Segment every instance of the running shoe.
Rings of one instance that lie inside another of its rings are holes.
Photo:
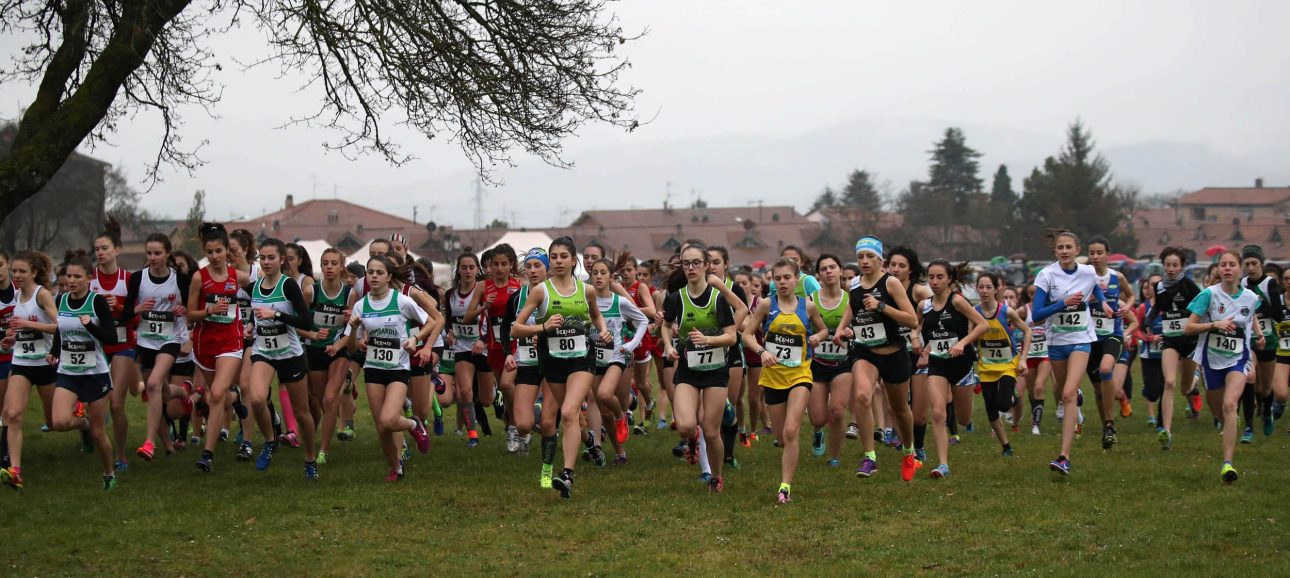
[[[310,462],[306,461],[304,465],[305,471],[305,479],[311,481],[317,481],[319,477],[317,462]]]
[[[826,463],[827,467],[836,468],[840,467],[840,460],[836,458],[830,458]]]
[[[630,409],[624,412],[624,416],[629,426],[635,426],[634,416],[634,411]]]
[[[826,450],[823,431],[816,431],[813,433],[812,450],[813,456],[818,457],[823,456]]]
[[[932,479],[940,479],[949,477],[950,473],[949,468],[947,464],[942,463],[936,468],[930,471],[929,474]]]
[[[1154,427],[1158,424],[1157,420],[1155,416],[1148,416],[1146,422],[1149,428],[1150,427]]]
[[[1120,416],[1124,418],[1132,417],[1133,411],[1132,406],[1130,402],[1127,398],[1123,398],[1120,400],[1121,406]]]
[[[653,421],[654,416],[654,412],[656,405],[656,401],[652,401],[645,406],[645,416],[643,421],[647,423]]]
[[[129,466],[128,460],[121,459],[114,461],[114,471],[124,471],[128,470]]]
[[[1237,481],[1239,475],[1237,471],[1230,462],[1225,462],[1220,471],[1221,480],[1226,484],[1231,484]]]
[[[711,472],[702,472],[698,477],[698,482],[705,485],[711,481],[712,477]]]
[[[1005,422],[1009,425],[1014,425],[1014,418],[1010,412],[1005,412],[1002,416]]]
[[[519,438],[519,451],[523,454],[527,455],[530,449],[531,433],[529,434],[525,434],[523,437]]]
[[[443,436],[445,431],[444,421],[441,415],[436,415],[433,419],[433,429],[435,436]]]
[[[245,441],[244,430],[240,429],[239,430],[234,438],[235,443],[240,445]],[[223,441],[225,440],[220,440]]]
[[[916,460],[921,463],[927,461],[926,455],[925,448],[916,448],[914,454]]]
[[[1190,396],[1190,402],[1191,412],[1194,414],[1199,415],[1203,407],[1202,399],[1198,388],[1194,388]]]
[[[552,487],[558,491],[563,499],[570,499],[573,485],[573,476],[571,471],[566,469],[562,473],[559,477],[552,479]]]
[[[255,467],[262,472],[266,470],[271,466],[272,458],[276,448],[276,442],[267,442],[262,445],[261,451],[255,462]]]
[[[699,460],[700,454],[698,446],[698,433],[697,431],[695,437],[687,441],[685,456],[686,461],[690,465],[697,465]]]
[[[4,469],[0,469],[0,483],[3,483],[18,491],[22,491],[24,487],[25,483],[19,471],[15,471],[11,468],[6,468]]]
[[[911,454],[907,454],[902,458],[901,473],[902,481],[908,482],[912,481],[918,469],[922,467],[922,462],[915,458],[915,456]]]
[[[637,424],[633,427],[632,434],[639,436],[644,436],[648,434],[647,428],[642,424]]]
[[[81,444],[81,452],[87,455],[94,452],[94,447],[92,438],[88,429],[80,430]]]
[[[845,436],[848,439],[854,440],[859,439],[860,435],[859,425],[853,422],[848,425]]]
[[[672,448],[672,453],[674,457],[681,458],[685,457],[688,446],[687,442],[685,440],[681,440],[677,445]]]
[[[1036,436],[1041,435],[1040,427],[1037,425],[1032,425],[1031,431],[1032,435]]]
[[[117,486],[117,479],[115,475],[107,475],[103,477],[103,491],[110,491],[114,490]]]
[[[1067,458],[1061,456],[1049,463],[1050,471],[1056,472],[1064,476],[1069,476],[1070,472],[1070,464]]]
[[[423,454],[427,453],[430,448],[430,439],[425,427],[424,421],[415,416],[411,418],[414,424],[410,432],[416,443],[418,451]],[[477,443],[477,439],[471,439]]]
[[[619,455],[615,457],[613,465],[617,466],[626,465],[628,462],[628,457],[625,455]]]
[[[296,432],[292,431],[288,431],[283,437],[283,441],[288,447],[293,448],[297,448],[301,447],[301,442],[300,442]]]
[[[1157,441],[1161,444],[1161,450],[1170,450],[1172,446],[1172,434],[1168,430],[1160,429],[1157,435]]]
[[[615,435],[617,443],[621,445],[627,442],[630,431],[627,418],[625,416],[615,421]]]
[[[146,461],[151,461],[154,456],[155,448],[154,443],[149,440],[135,451],[138,456]]]
[[[221,443],[226,443],[229,439],[229,432],[227,428],[222,428],[219,433],[218,440]]]
[[[974,433],[975,431],[974,422],[970,421],[964,426],[965,433]]]
[[[413,417],[412,404],[411,399],[405,398],[403,402],[403,413],[404,417],[409,419]]]
[[[1252,444],[1254,440],[1254,432],[1252,427],[1246,427],[1241,435],[1239,440],[1241,444]]]
[[[316,457],[316,464],[321,465],[325,465],[327,462],[327,455],[325,451],[319,450]]]
[[[1104,426],[1102,434],[1101,442],[1103,450],[1110,450],[1118,441],[1118,437],[1115,429],[1111,426]]]
[[[709,482],[707,486],[709,493],[723,493],[724,489],[724,483],[722,477],[713,477]]]
[[[508,426],[506,429],[506,437],[505,444],[507,452],[512,454],[517,452],[519,448],[519,444],[517,431],[514,426]]]
[[[741,466],[740,462],[733,456],[729,456],[724,459],[725,466],[734,470],[740,470]]]
[[[862,478],[869,478],[879,469],[876,461],[866,457],[860,463],[855,472],[855,476]]]
[[[250,461],[253,456],[253,450],[251,442],[243,442],[239,447],[236,458],[240,461]]]
[[[1273,418],[1269,415],[1265,415],[1263,419],[1263,432],[1265,437],[1272,436],[1275,430]]]
[[[606,464],[606,458],[602,449],[600,446],[594,446],[590,451],[591,462],[598,468],[603,468]]]
[[[958,434],[950,435],[949,442],[952,445],[957,445],[961,443],[961,439]]]
[[[553,466],[549,464],[544,464],[541,469],[540,482],[540,488],[545,489],[552,489],[553,485]]]
[[[212,471],[213,465],[213,455],[208,451],[204,450],[199,458],[196,462],[196,467],[200,470],[208,473]]]
[[[43,433],[48,433],[52,431],[50,427],[47,423],[43,423],[41,426],[40,431]]]
[[[1065,411],[1064,408],[1064,402],[1058,400],[1056,408],[1056,419],[1060,420],[1064,418]]]
[[[777,493],[777,500],[779,504],[786,504],[791,502],[791,488],[786,484],[781,484],[781,486]]]
[[[1275,421],[1280,420],[1284,412],[1285,404],[1275,400],[1272,403],[1272,419]]]
[[[78,401],[74,407],[73,417],[80,418],[86,418],[86,409],[84,403]],[[146,399],[142,400],[146,403]]]
[[[1075,435],[1077,439],[1081,438],[1082,436],[1082,423],[1078,423],[1075,431]]]
[[[1010,427],[1011,433],[1018,433],[1020,430],[1020,426],[1019,424],[1013,423]]]
[[[1014,448],[1010,445],[1009,445],[1002,448],[1001,453],[1003,457],[1013,457],[1015,454]]]
[[[660,418],[656,425],[656,430],[662,430],[667,429],[668,422],[664,419]]]
[[[403,472],[399,469],[391,469],[387,475],[384,479],[384,482],[391,483],[400,481],[404,476]]]

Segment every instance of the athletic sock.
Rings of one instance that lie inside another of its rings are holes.
[[[1254,415],[1255,395],[1253,391],[1253,387],[1248,384],[1243,392],[1241,398],[1241,403],[1242,413],[1245,419],[1245,426],[1252,428],[1254,424]]]
[[[721,438],[723,443],[724,455],[727,460],[733,458],[736,446],[736,435],[739,429],[734,425],[727,425],[723,423],[721,427]]]
[[[865,452],[863,456],[876,463],[877,455],[876,451],[869,451]]]
[[[953,403],[948,403],[946,406],[946,422],[949,433],[952,436],[958,434],[958,426]]]
[[[1261,402],[1262,406],[1262,417],[1266,419],[1270,418],[1272,414],[1272,405],[1274,402],[1274,396],[1270,393],[1263,397]]]
[[[548,466],[553,464],[556,448],[557,440],[557,436],[551,435],[553,436],[543,436],[541,440],[541,451],[543,463]]]
[[[283,435],[281,419],[272,401],[268,401],[267,404],[270,415],[275,438]],[[244,436],[244,438],[249,440],[249,436]],[[242,423],[239,419],[239,425]]]
[[[433,415],[437,418],[442,418],[442,408],[438,400],[437,395],[432,395],[432,407]]]
[[[187,441],[190,424],[190,418],[186,415],[179,418],[179,434],[181,440]]]
[[[1042,421],[1045,407],[1045,400],[1039,399],[1031,398],[1030,401],[1033,426],[1040,426]]]
[[[913,428],[914,430],[914,449],[924,449],[925,445],[925,440],[927,428],[927,424],[915,424]]]
[[[708,458],[706,439],[704,435],[699,435],[698,438],[699,463],[702,473],[711,474],[712,470]]]
[[[8,448],[7,434],[9,429],[9,425],[0,426],[0,456],[8,457],[9,453]]]
[[[465,429],[468,431],[472,431],[476,430],[476,425],[475,404],[459,404],[459,409]]]

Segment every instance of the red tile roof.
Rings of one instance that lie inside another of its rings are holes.
[[[1180,205],[1276,205],[1290,200],[1290,187],[1261,187],[1257,188],[1249,187],[1210,187],[1181,196],[1178,201]]]

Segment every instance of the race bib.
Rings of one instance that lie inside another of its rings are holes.
[[[502,326],[500,322],[491,325],[491,336],[494,341],[500,341],[502,333]]]
[[[223,303],[227,303],[231,306],[228,311],[224,313],[211,313],[206,316],[205,321],[220,324],[227,324],[232,323],[237,319],[238,309],[229,298],[222,296],[212,294],[208,294],[206,300],[207,306],[214,306]],[[249,313],[249,308],[245,313]]]
[[[851,326],[854,334],[853,340],[861,345],[871,347],[882,346],[888,342],[885,325],[881,323],[870,323],[868,324]]]
[[[317,328],[335,328],[339,327],[340,318],[339,314],[322,311],[315,311],[314,316],[314,323]]]
[[[1185,319],[1180,317],[1178,318],[1165,318],[1162,323],[1163,333],[1165,337],[1173,338],[1182,337],[1184,336],[1184,331]]]
[[[1085,304],[1082,303],[1068,306],[1061,311],[1053,315],[1051,319],[1051,326],[1053,332],[1060,333],[1075,333],[1087,331],[1089,324],[1089,312]]]
[[[273,324],[257,327],[257,338],[259,342],[260,349],[260,353],[269,356],[274,356],[283,354],[288,352],[290,348],[290,342],[287,329],[284,325]]]
[[[1285,351],[1290,351],[1290,332],[1281,334],[1278,343],[1278,349]]]
[[[42,333],[35,330],[26,329],[16,331],[14,357],[19,359],[30,360],[43,360],[49,354],[49,343],[45,339]]]
[[[1114,326],[1114,320],[1105,316],[1100,310],[1092,315],[1093,318],[1095,334],[1099,337],[1105,337],[1113,334]]]
[[[171,311],[145,311],[140,315],[141,319],[139,332],[142,339],[153,341],[168,341],[174,334],[175,314]]]
[[[766,335],[765,348],[774,355],[778,364],[788,367],[798,367],[804,362],[804,337],[771,332]]]
[[[1264,338],[1271,338],[1275,336],[1275,324],[1271,319],[1259,318],[1258,321],[1260,333],[1266,337]]]
[[[595,359],[598,367],[607,367],[613,361],[613,351],[611,347],[607,346],[603,346],[598,343],[594,347]]]
[[[952,338],[946,338],[942,339],[934,339],[930,341],[928,345],[929,349],[929,355],[936,358],[947,359],[951,357],[950,349],[957,340]]]
[[[686,350],[686,360],[688,368],[695,371],[710,371],[724,368],[726,365],[726,348],[722,347],[716,348],[697,348],[692,346]]]
[[[469,342],[478,340],[479,336],[477,324],[467,324],[458,319],[454,319],[453,334],[455,339],[459,341],[465,341]]]
[[[587,356],[587,337],[583,329],[575,327],[561,327],[553,329],[553,334],[547,337],[548,352],[550,356],[559,359],[574,359]]]
[[[1010,345],[1006,342],[1000,341],[982,341],[980,349],[980,358],[982,363],[991,364],[998,364],[1011,362],[1013,357]]]
[[[127,331],[127,327],[123,326],[117,326],[116,329],[116,339],[118,344],[126,344],[128,335]]]
[[[819,343],[815,350],[814,357],[821,360],[828,361],[840,361],[845,360],[848,356],[848,347],[837,345],[830,340]]]
[[[1209,334],[1207,342],[1207,351],[1211,355],[1227,359],[1232,359],[1241,355],[1244,350],[1245,344],[1244,338],[1236,332],[1221,332],[1217,330],[1212,330]]]
[[[534,366],[538,365],[538,356],[537,349],[532,340],[522,340],[518,342],[515,356],[516,364],[522,366]]]
[[[1032,340],[1027,354],[1028,358],[1046,358],[1048,355],[1048,346],[1045,335],[1041,334],[1032,334]]]
[[[367,343],[366,366],[381,369],[395,369],[399,367],[400,356],[399,352],[400,348],[399,339],[392,337],[383,337],[369,336]]]
[[[94,344],[80,341],[70,341],[64,340],[62,346],[60,354],[60,370],[71,373],[83,373],[95,368],[97,364]]]

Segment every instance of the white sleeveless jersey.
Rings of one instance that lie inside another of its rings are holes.
[[[153,307],[139,314],[140,320],[136,335],[137,345],[150,350],[158,350],[166,344],[181,344],[188,340],[189,332],[186,321],[181,317],[175,316],[174,309],[177,305],[187,306],[182,303],[177,281],[179,275],[172,269],[168,269],[168,277],[160,284],[154,282],[147,268],[140,272],[140,282],[137,300],[140,304],[152,299],[154,303]]]
[[[53,336],[49,334],[33,329],[24,329],[16,332],[16,338],[12,362],[13,365],[30,367],[47,365],[45,356],[51,353]],[[47,312],[38,306],[38,294],[46,289],[41,286],[37,286],[30,299],[24,303],[21,299],[21,291],[16,291],[14,309],[12,314],[14,319],[26,319],[44,324],[53,323]]]
[[[482,311],[474,323],[466,323],[464,319],[474,295],[482,289],[482,284],[476,283],[471,292],[463,295],[455,287],[449,290],[446,297],[448,310],[448,314],[451,318],[452,330],[454,341],[450,351],[454,353],[471,351],[475,343],[480,339],[485,321],[485,316]]]

